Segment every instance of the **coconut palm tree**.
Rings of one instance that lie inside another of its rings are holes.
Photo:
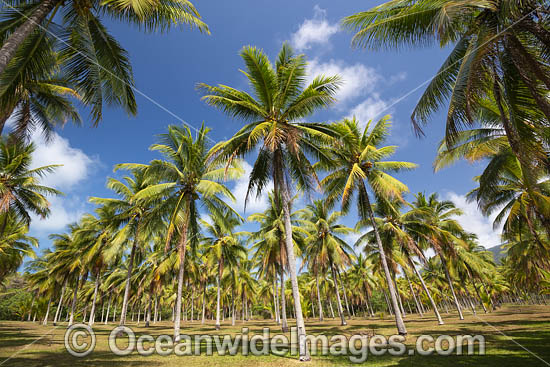
[[[337,211],[331,212],[328,204],[321,200],[316,200],[311,204],[309,204],[303,217],[309,224],[309,230],[310,234],[306,239],[306,249],[304,252],[304,260],[310,270],[318,277],[319,267],[326,269],[331,272],[335,287],[338,310],[342,326],[347,325],[343,310],[337,274],[338,271],[350,265],[354,256],[353,249],[340,237],[343,235],[348,235],[354,232],[353,229],[338,223],[343,214]],[[318,301],[320,307],[320,298]]]
[[[364,292],[364,298],[362,297],[363,293],[359,293],[359,297],[364,300],[368,313],[372,318],[374,315],[374,311],[371,300],[374,288],[377,283],[377,279],[374,275],[374,266],[370,260],[361,253],[360,253],[356,260],[352,265],[350,271],[350,276],[353,289]]]
[[[269,204],[268,208],[262,213],[257,213],[249,216],[248,221],[258,222],[260,226],[259,230],[253,233],[249,237],[249,241],[254,242],[252,249],[254,254],[252,259],[257,265],[259,269],[258,274],[261,276],[268,275],[272,275],[276,309],[276,314],[278,314],[279,308],[278,304],[277,277],[278,273],[281,285],[281,295],[285,295],[285,281],[284,276],[289,266],[287,252],[286,241],[285,216],[282,207],[281,196],[272,191],[268,196]],[[300,251],[300,247],[304,247],[304,239],[309,235],[308,231],[300,226],[302,211],[296,211],[290,214],[292,230],[292,239],[294,251]],[[283,333],[288,331],[286,305],[286,298],[281,296],[281,325]]]
[[[178,265],[176,307],[174,326],[174,336],[177,342],[180,338],[181,307],[184,278],[185,258],[188,243],[197,243],[199,239],[199,207],[202,206],[212,213],[228,210],[234,212],[219,196],[222,195],[231,200],[235,200],[233,195],[230,191],[221,181],[225,179],[237,179],[243,172],[238,161],[234,161],[226,167],[210,158],[213,152],[208,149],[209,141],[208,132],[211,130],[203,125],[194,137],[189,127],[182,127],[171,125],[166,133],[160,135],[159,144],[152,145],[150,149],[159,152],[163,155],[164,160],[154,160],[145,168],[148,179],[152,184],[136,194],[136,200],[162,199],[162,207],[169,217],[166,235],[166,250],[172,242],[172,238],[176,231],[180,234],[176,246],[178,257]],[[133,164],[126,164],[121,167],[140,169],[145,165]]]
[[[131,176],[125,176],[123,181],[112,178],[107,181],[107,187],[115,192],[120,198],[106,198],[90,197],[90,202],[110,208],[117,213],[112,216],[108,216],[101,224],[112,232],[116,231],[107,252],[104,256],[111,259],[116,254],[123,251],[123,247],[131,243],[131,248],[128,261],[126,282],[120,318],[120,325],[124,325],[126,321],[128,302],[130,295],[131,278],[133,274],[136,252],[144,245],[161,221],[162,207],[158,198],[137,196],[144,190],[152,186],[144,166],[130,167]],[[119,165],[114,169],[126,168],[126,165]]]
[[[360,219],[371,223],[375,235],[375,239],[382,266],[388,286],[391,300],[395,315],[398,332],[403,335],[407,333],[398,304],[397,295],[393,284],[384,249],[376,223],[367,188],[367,184],[376,196],[392,198],[401,198],[403,192],[408,190],[406,185],[393,177],[388,173],[413,169],[417,165],[407,162],[390,161],[384,160],[395,152],[396,146],[382,146],[388,136],[391,125],[390,118],[386,116],[378,121],[371,129],[371,121],[362,129],[357,119],[347,119],[331,125],[331,129],[337,138],[335,143],[327,148],[330,160],[322,161],[316,166],[323,171],[328,171],[328,175],[323,179],[322,184],[327,196],[327,203],[334,203],[340,200],[343,211],[347,212],[351,205],[353,197],[357,194],[357,208]]]
[[[29,226],[31,219],[30,212],[44,218],[50,214],[49,203],[46,197],[48,195],[61,195],[60,191],[40,184],[40,179],[49,173],[52,173],[58,165],[50,165],[31,169],[32,155],[35,150],[34,144],[30,144],[26,145],[21,142],[11,142],[6,138],[0,138],[0,212],[3,216],[3,221],[0,225],[0,236],[3,236],[8,220],[8,216],[3,214],[11,211]]]
[[[0,223],[5,223],[4,230],[0,239],[0,284],[2,284],[5,278],[16,271],[23,263],[25,257],[35,257],[33,247],[38,247],[38,240],[28,235],[28,227],[24,220],[17,218],[12,212],[0,213]]]
[[[33,131],[40,130],[47,141],[51,137],[54,126],[63,126],[69,119],[79,125],[82,121],[72,100],[79,100],[79,94],[72,88],[67,78],[59,73],[59,56],[54,49],[57,39],[52,35],[46,35],[36,32],[25,40],[19,49],[14,60],[0,76],[0,136],[4,128],[6,122],[10,117],[13,125],[11,135],[19,139],[27,139]]]
[[[519,161],[525,174],[529,193],[542,213],[545,203],[539,203],[536,196],[536,180],[533,175],[539,165],[547,164],[547,159],[536,136],[543,136],[550,117],[550,104],[546,97],[550,82],[547,51],[550,46],[549,13],[538,11],[547,6],[543,1],[537,0],[509,6],[505,1],[488,4],[478,1],[461,2],[424,0],[410,1],[390,1],[366,11],[349,16],[343,20],[344,25],[357,32],[354,37],[354,45],[377,48],[424,45],[437,42],[442,47],[454,47],[436,75],[431,80],[413,112],[412,121],[418,132],[435,112],[449,102],[446,127],[446,141],[452,142],[461,128],[486,119],[484,115],[488,107],[504,130],[512,151]],[[546,218],[550,217],[548,212],[543,213]]]
[[[27,63],[38,63],[42,61],[37,53],[41,50],[37,45],[46,38],[52,38],[57,41],[54,49],[60,52],[61,69],[81,97],[84,104],[91,106],[91,118],[95,125],[101,120],[103,105],[119,105],[131,114],[136,114],[133,73],[127,52],[107,30],[103,20],[112,19],[135,24],[141,29],[148,31],[166,30],[176,25],[186,25],[208,33],[208,28],[191,2],[184,0],[175,2],[167,0],[153,2],[141,1],[130,3],[118,0],[110,0],[106,2],[92,1],[84,5],[76,1],[45,0],[26,3],[10,3],[5,10],[7,16],[2,25],[0,35],[2,46],[0,50],[0,75],[7,74],[14,64],[23,66]],[[52,22],[60,9],[63,14],[59,22]],[[23,54],[19,52],[27,43],[31,52]],[[24,63],[19,62],[18,54],[24,57]],[[19,74],[12,69],[10,74],[15,77]],[[48,36],[55,34],[55,38]]]
[[[404,206],[409,204],[397,199],[390,200],[379,196],[375,210],[377,225],[384,244],[389,247],[390,251],[385,252],[391,254],[393,250],[399,248],[405,258],[405,262],[400,264],[403,270],[404,276],[408,278],[405,268],[410,267],[419,279],[426,295],[430,301],[439,325],[444,324],[436,304],[432,297],[430,292],[424,281],[413,260],[413,256],[417,256],[421,261],[425,262],[424,254],[418,242],[425,240],[422,234],[426,231],[424,222],[418,218],[415,211],[409,211],[402,214],[401,210]],[[357,242],[358,243],[374,239],[374,233],[370,232],[361,237]],[[366,224],[361,222],[356,226],[360,227]],[[411,286],[410,288],[415,298],[414,291]],[[396,252],[397,256],[401,255]],[[393,257],[388,258],[393,260]]]
[[[292,181],[296,181],[298,189],[310,191],[317,179],[308,155],[322,160],[325,151],[319,146],[319,142],[327,140],[326,125],[301,122],[316,111],[331,105],[341,80],[338,76],[317,76],[310,84],[306,84],[306,61],[304,55],[295,55],[289,45],[284,44],[274,66],[263,51],[255,47],[246,47],[242,49],[241,56],[246,65],[244,73],[252,89],[252,94],[224,85],[213,86],[200,83],[200,87],[206,94],[203,98],[207,104],[217,108],[230,116],[248,122],[228,141],[217,144],[213,151],[214,157],[224,162],[231,162],[234,157],[244,156],[259,149],[258,155],[251,173],[247,196],[255,189],[257,194],[261,193],[272,178],[276,194],[281,195],[285,220],[286,245],[300,347],[300,360],[309,360],[305,344],[305,326],[302,313],[296,271],[296,260],[291,239],[292,228],[290,216],[291,210],[290,204],[292,195],[288,184]]]
[[[435,193],[426,198],[424,194],[420,193],[416,195],[416,200],[412,203],[418,220],[424,221],[423,236],[441,260],[441,264],[458,313],[460,320],[464,320],[462,310],[454,289],[453,281],[449,272],[449,267],[448,258],[456,258],[456,246],[464,246],[464,241],[465,233],[463,229],[455,218],[463,214],[462,210],[456,207],[452,201],[448,200],[444,200],[440,201]]]
[[[242,223],[242,218],[228,210],[224,210],[210,215],[210,223],[206,221],[201,221],[205,234],[204,240],[208,247],[206,251],[206,256],[211,263],[216,264],[217,272],[216,284],[217,288],[216,325],[216,329],[220,330],[220,284],[225,267],[232,268],[238,267],[239,261],[247,257],[247,249],[243,245],[239,238],[240,234],[234,232],[235,228]]]

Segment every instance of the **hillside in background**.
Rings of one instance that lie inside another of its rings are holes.
[[[501,251],[503,251],[502,245],[498,245],[493,247],[486,249],[494,254],[493,255],[495,263],[500,264],[500,260],[507,255]]]

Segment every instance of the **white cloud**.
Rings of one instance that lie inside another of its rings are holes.
[[[323,75],[328,76],[339,75],[342,79],[343,84],[339,89],[336,96],[338,100],[339,104],[344,104],[349,101],[372,92],[377,84],[382,78],[375,69],[364,65],[360,63],[349,65],[341,60],[331,60],[327,62],[321,62],[317,59],[314,59],[308,63],[308,73],[311,82],[315,76]]]
[[[381,117],[389,112],[387,111],[388,103],[381,99],[379,95],[375,93],[353,108],[352,109],[348,117],[353,117],[354,115],[362,127],[363,127],[367,124],[369,120],[373,120]]]
[[[68,224],[78,221],[79,219],[85,212],[83,203],[76,197],[71,198],[63,197],[50,197],[48,199],[50,203],[50,209],[51,213],[45,220],[31,213],[31,224],[30,229],[37,232],[48,233],[48,234],[64,230]]]
[[[32,139],[36,146],[36,150],[33,156],[32,165],[33,168],[53,164],[62,164],[62,166],[56,168],[54,173],[47,175],[42,181],[43,185],[51,186],[62,190],[71,188],[82,181],[87,178],[92,167],[97,162],[89,157],[81,150],[70,146],[69,141],[56,133],[54,133],[50,142],[46,143],[35,133]]]
[[[303,50],[311,48],[311,44],[324,45],[328,45],[331,36],[338,32],[339,28],[337,24],[330,24],[326,19],[326,10],[322,9],[317,5],[314,8],[314,17],[311,19],[307,19],[301,24],[299,28],[291,37],[291,42],[297,50]]]
[[[55,133],[49,142],[45,142],[38,133],[34,133],[31,139],[36,146],[31,165],[34,168],[54,164],[63,164],[56,168],[54,172],[41,179],[41,184],[55,188],[63,192],[67,195],[71,195],[76,187],[89,177],[90,171],[100,162],[96,159],[92,159],[81,150],[71,146],[68,140]],[[52,196],[48,197],[50,204],[50,214],[48,218],[42,219],[36,215],[31,215],[32,220],[30,230],[42,233],[50,233],[63,230],[69,224],[78,220],[85,211],[85,201],[74,195],[72,196]]]
[[[244,161],[242,166],[245,171],[244,175],[237,181],[232,192],[236,199],[235,210],[243,214],[247,190],[248,190],[249,177],[252,170],[252,166],[248,162]],[[246,214],[250,214],[265,211],[268,207],[269,203],[268,198],[268,194],[273,188],[273,183],[271,180],[258,198],[255,192],[252,192],[249,196],[246,206]]]
[[[501,244],[500,238],[501,228],[493,229],[493,222],[495,215],[488,217],[483,216],[483,215],[478,208],[476,202],[467,202],[465,196],[451,191],[445,193],[444,198],[448,200],[452,200],[458,208],[462,209],[465,214],[456,218],[459,222],[467,231],[475,233],[478,237],[480,246],[481,245],[488,248]]]

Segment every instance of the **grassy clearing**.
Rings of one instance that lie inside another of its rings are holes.
[[[424,334],[437,335],[482,334],[486,340],[486,355],[462,356],[422,356],[418,355],[397,357],[388,355],[377,357],[370,355],[366,362],[371,366],[497,366],[546,366],[542,360],[550,361],[550,306],[505,306],[499,311],[488,314],[479,313],[477,317],[467,313],[465,321],[459,322],[455,315],[444,315],[446,324],[438,327],[433,317],[407,317],[408,336],[407,347],[412,348],[418,336]],[[97,335],[97,344],[93,353],[83,358],[76,358],[66,352],[63,341],[66,324],[42,326],[37,323],[2,321],[0,325],[0,366],[72,366],[172,366],[252,366],[256,367],[300,365],[295,356],[218,356],[187,356],[183,357],[172,355],[166,357],[155,355],[144,357],[135,353],[123,357],[114,355],[109,351],[107,338],[113,325],[96,324],[94,328]],[[321,323],[311,320],[307,323],[308,333],[333,335],[339,333],[349,335],[374,331],[378,334],[391,335],[395,329],[393,321],[387,316],[386,319],[351,319],[347,327],[341,327],[336,319]],[[226,321],[221,331],[216,332],[212,323],[202,325],[198,322],[186,323],[182,331],[186,334],[233,334],[239,332],[243,326],[250,327],[250,334],[260,334],[263,327],[271,327],[273,335],[281,332],[271,321],[251,321],[244,324],[239,320],[234,328]],[[352,365],[346,356],[314,356],[310,366],[337,366]],[[149,333],[153,336],[172,333],[171,322],[163,322],[146,329],[133,323],[129,325],[138,334]]]

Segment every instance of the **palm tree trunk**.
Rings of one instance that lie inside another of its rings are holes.
[[[388,296],[386,290],[384,289],[383,291],[384,295],[388,310],[388,311],[391,316],[395,315],[393,313],[393,308],[388,298]]]
[[[421,309],[415,292],[413,288],[409,278],[406,272],[402,267],[403,273],[407,281],[416,306],[416,308],[421,318],[422,316],[423,318],[423,314]]]
[[[190,321],[194,321],[194,289],[193,287],[191,290],[191,308],[190,313],[191,311]]]
[[[393,277],[393,283],[396,290],[398,302],[399,304],[400,310],[402,314],[403,318],[407,317],[403,306],[402,296],[397,285],[396,279],[395,272],[392,271]]]
[[[236,318],[235,311],[235,293],[233,289],[232,291],[232,305],[231,316],[232,320],[231,322],[232,326],[235,326],[235,316]]]
[[[221,265],[221,261],[218,265],[218,274],[216,279],[217,287],[217,301],[216,314],[216,318],[215,329],[218,330],[220,329],[220,287]]]
[[[275,320],[276,324],[280,324],[279,306],[278,297],[278,293],[277,278],[275,274],[273,277],[273,302],[274,306]]]
[[[108,305],[106,313],[106,318],[105,316],[104,324],[107,325],[108,323],[110,311],[112,297],[112,293],[110,293],[109,296]]]
[[[62,289],[56,312],[54,317],[53,324],[55,327],[58,320],[60,313],[62,309],[64,294],[65,292],[68,279],[69,278],[65,278]]]
[[[317,298],[319,310],[319,321],[324,321],[323,316],[323,310],[321,300],[319,285],[318,277],[318,273],[316,271],[316,284]],[[312,307],[313,309],[313,306]]]
[[[51,304],[52,299],[50,298],[48,302],[47,309],[47,311],[43,320],[43,325],[47,325],[49,315]]]
[[[204,324],[205,322],[206,303],[206,282],[204,282],[203,289],[203,293],[202,310],[202,315],[201,324]]]
[[[174,324],[174,341],[179,342],[180,340],[180,330],[181,318],[182,300],[183,284],[185,260],[188,231],[188,227],[190,218],[190,214],[189,211],[190,205],[186,205],[185,212],[185,216],[180,233],[181,233],[180,238],[178,245],[179,258],[180,262],[178,272],[178,281],[176,301]]]
[[[281,266],[280,274],[281,282],[281,308],[282,306],[281,315],[281,322],[282,332],[286,333],[289,329],[288,330],[287,316],[286,307],[285,286],[284,274],[284,270]]]
[[[375,316],[370,297],[369,292],[368,290],[365,290],[366,295],[366,299],[367,309],[369,313],[370,316],[373,317]]]
[[[416,275],[419,279],[424,290],[431,304],[437,319],[439,325],[443,325],[444,323],[442,319],[437,306],[434,300],[421,275],[418,271],[413,262],[410,256],[408,256],[408,260],[412,268]]]
[[[95,321],[95,310],[96,306],[97,296],[99,290],[100,280],[100,270],[98,269],[96,276],[94,291],[94,293],[89,321],[89,326],[93,325]]]
[[[459,319],[462,320],[464,319],[461,308],[456,295],[455,292],[454,287],[452,283],[452,280],[449,273],[446,260],[441,252],[439,252],[440,259],[441,259],[444,270],[453,298],[456,307],[459,315]]]
[[[34,305],[36,296],[36,291],[35,293],[35,297],[32,297],[31,305],[29,310],[28,317],[27,321],[31,321],[32,314],[32,310]]]
[[[341,318],[341,326],[343,326],[347,325],[347,323],[344,316],[342,305],[339,292],[339,287],[335,269],[333,265],[331,265],[332,274],[337,298],[337,306],[340,318]]]
[[[350,307],[349,306],[347,294],[345,285],[344,284],[341,280],[341,277],[339,272],[337,272],[337,274],[339,281],[340,285],[341,285],[345,303],[347,312],[349,317],[351,317]]]
[[[23,24],[18,27],[8,38],[4,43],[0,49],[0,75],[3,73],[8,64],[15,55],[18,49],[31,33],[36,29],[38,25],[42,23],[46,17],[53,9],[57,5],[61,3],[61,0],[42,0],[37,6],[32,13]]]
[[[145,327],[150,327],[152,308],[152,295],[153,291],[151,286],[148,297],[147,308],[145,318]]]
[[[407,331],[399,308],[397,298],[396,291],[394,288],[391,276],[387,262],[385,252],[383,246],[374,217],[368,194],[365,187],[363,185],[362,189],[364,190],[364,196],[367,202],[365,203],[374,232],[381,260],[382,266],[384,270],[386,281],[388,285],[391,300],[395,314],[395,319],[398,332],[401,335],[406,335]]]
[[[475,306],[470,295],[470,293],[465,285],[464,287],[466,294],[466,298],[471,307],[473,313],[474,315],[478,314],[476,312]]]
[[[130,284],[135,254],[138,243],[139,226],[139,222],[138,222],[135,234],[135,237],[132,245],[127,272],[125,287],[125,289],[120,317],[120,321],[119,325],[124,327],[126,320],[126,316],[127,312],[129,295],[130,289]]]
[[[487,309],[483,301],[483,300],[480,295],[479,290],[472,276],[471,281],[471,282],[475,290],[477,297],[478,298],[481,305],[484,311],[484,313],[487,313]]]
[[[332,303],[331,298],[332,297],[328,297],[329,304],[329,308],[331,312],[331,318],[334,319],[335,317],[335,316]]]
[[[159,298],[158,294],[155,295],[155,299],[154,316],[153,323],[156,324],[158,320],[158,312],[159,302]]]
[[[294,301],[294,305],[298,335],[300,361],[307,361],[312,360],[306,347],[306,331],[301,304],[301,300],[296,271],[296,262],[292,237],[292,226],[290,214],[291,210],[291,198],[287,187],[282,168],[283,163],[279,153],[276,172],[275,186],[279,188],[281,193],[284,219],[285,239],[292,292]]]
[[[77,300],[77,294],[79,283],[80,278],[78,277],[77,276],[76,282],[73,293],[73,298],[71,308],[70,316],[68,326],[71,326],[74,322],[74,318]]]

